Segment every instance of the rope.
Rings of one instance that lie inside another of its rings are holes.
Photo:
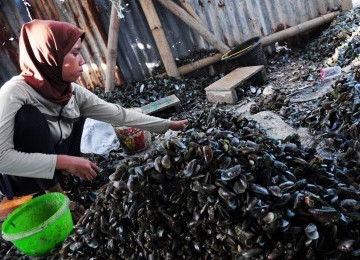
[[[230,58],[239,54],[251,48],[252,46],[253,48],[253,45],[249,45],[249,46],[235,53],[230,55],[231,56],[227,56],[227,54],[231,52],[233,50],[231,50],[227,52],[223,55],[222,56],[221,58],[222,60],[226,58]]]

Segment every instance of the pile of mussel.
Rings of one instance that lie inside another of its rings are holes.
[[[322,62],[331,66],[334,65],[338,65],[342,67],[349,65],[353,59],[357,57],[359,53],[359,43],[360,7],[344,12],[331,22],[329,27],[321,33],[322,34],[305,47],[307,47],[307,58],[310,60]]]
[[[349,164],[349,158],[353,165],[358,165],[360,156],[358,147],[359,143],[360,106],[360,82],[356,79],[356,75],[357,67],[351,72],[350,72],[335,82],[332,86],[332,91],[329,92],[317,102],[317,108],[312,110],[302,117],[303,125],[309,127],[314,135],[321,136],[326,139],[329,147],[335,151],[344,152],[345,159]]]
[[[119,104],[125,107],[139,107],[143,106],[167,96],[174,94],[178,97],[181,102],[183,110],[188,111],[192,109],[196,104],[201,105],[205,104],[206,100],[205,88],[215,81],[219,79],[220,75],[215,75],[215,76],[179,79],[173,78],[150,78],[146,80],[125,84],[116,88],[114,91],[108,93],[104,93],[103,89],[98,88],[93,92],[101,98],[109,102]]]
[[[191,124],[186,131],[162,140],[155,149],[141,156],[130,157],[120,161],[114,173],[110,175],[110,182],[106,190],[101,194],[76,225],[74,233],[64,242],[60,251],[54,253],[53,258],[72,259],[90,256],[94,259],[194,259],[199,258],[208,259],[229,258],[238,259],[330,259],[344,257],[360,257],[359,227],[360,209],[358,186],[359,171],[345,175],[338,167],[335,159],[318,157],[313,149],[301,147],[298,136],[290,136],[282,141],[270,139],[263,134],[255,122],[218,107],[208,107],[192,114]]]

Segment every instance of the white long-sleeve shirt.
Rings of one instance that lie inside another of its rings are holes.
[[[106,102],[98,97],[93,93],[82,86],[72,83],[73,90],[73,94],[67,105],[63,107],[49,101],[43,97],[27,84],[23,78],[19,76],[15,76],[0,88],[0,172],[6,174],[26,177],[45,178],[49,179],[53,178],[56,164],[56,155],[51,154],[31,153],[20,152],[14,149],[13,134],[14,136],[14,119],[17,112],[23,105],[28,104],[37,107],[47,120],[50,130],[54,145],[59,142],[60,137],[63,141],[71,134],[73,123],[80,117],[87,117],[119,126],[134,127],[152,132],[163,133],[169,128],[170,120],[158,118],[140,113],[130,109],[126,109],[118,105]],[[60,126],[58,120],[61,109],[62,109],[61,115]]]

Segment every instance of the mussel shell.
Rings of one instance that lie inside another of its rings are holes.
[[[256,193],[258,194],[265,195],[269,195],[269,193],[268,189],[262,186],[252,183],[250,186],[250,190],[251,190]]]
[[[239,207],[240,203],[238,199],[236,198],[234,199],[230,199],[226,200],[226,203],[229,209],[230,208],[232,210],[234,210]]]
[[[360,204],[357,200],[353,199],[345,199],[341,201],[340,202],[340,206],[346,210],[351,212],[356,211],[358,211],[360,208]]]
[[[315,240],[319,238],[319,233],[318,233],[316,225],[312,223],[309,223],[305,229],[306,230],[304,230],[307,237],[312,240]]]
[[[213,152],[210,146],[203,146],[202,150],[204,158],[206,163],[208,164],[213,160],[213,156],[214,156]]]
[[[208,194],[210,194],[216,191],[218,187],[216,185],[210,184],[201,184],[200,186],[200,190],[205,193]]]
[[[329,207],[325,208],[323,208],[317,209],[316,208],[312,209],[308,209],[308,212],[318,221],[322,223],[331,223],[335,222],[339,220],[341,215],[336,209]]]
[[[225,200],[229,200],[235,198],[236,196],[237,195],[233,192],[223,187],[220,187],[218,191],[219,196]]]
[[[351,252],[353,249],[354,243],[355,245],[355,240],[350,239],[346,239],[348,240],[339,241],[336,246],[338,250],[342,251],[343,252]]]
[[[226,181],[228,181],[234,179],[238,176],[240,175],[241,171],[241,165],[239,164],[235,166],[225,170],[221,170],[221,180]]]
[[[271,194],[272,195],[276,197],[281,197],[282,193],[281,188],[280,190],[279,186],[272,185],[274,186],[269,186],[267,187],[269,191]]]
[[[290,152],[294,153],[298,151],[298,148],[296,144],[292,143],[286,143],[282,145],[282,149],[286,152]]]
[[[275,220],[276,216],[273,212],[268,212],[262,219],[265,223],[269,224],[273,222]]]
[[[183,173],[185,177],[191,177],[193,174],[194,173],[197,160],[198,159],[192,159],[185,167],[184,171]]]
[[[171,167],[171,163],[170,156],[167,154],[163,156],[161,160],[161,164],[163,168],[168,169]]]
[[[285,172],[286,171],[288,170],[288,166],[285,164],[277,160],[276,159],[273,163],[273,164],[275,168]]]
[[[154,163],[154,167],[157,172],[161,173],[162,169],[161,162],[162,158],[163,157],[159,156],[155,159]]]
[[[247,180],[245,176],[241,174],[240,174],[238,179],[234,184],[233,189],[235,193],[240,194],[244,193],[246,191],[247,187],[248,183],[247,185]]]

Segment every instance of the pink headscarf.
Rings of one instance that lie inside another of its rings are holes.
[[[85,35],[84,31],[68,23],[49,20],[38,20],[36,19],[23,25],[21,29],[19,44],[20,66],[22,71],[21,75],[29,85],[44,97],[55,103],[63,105],[67,104],[72,95],[71,84],[62,80],[62,67],[64,58],[74,45],[79,38],[83,39]]]

